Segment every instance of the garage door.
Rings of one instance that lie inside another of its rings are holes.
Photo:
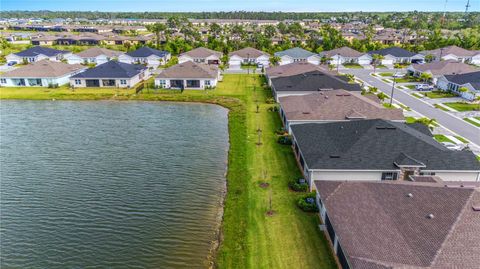
[[[241,63],[241,61],[239,60],[230,60],[229,63],[230,68],[235,69],[240,69]]]
[[[369,65],[370,64],[370,60],[368,59],[359,59],[358,63],[361,65]]]
[[[383,59],[382,62],[383,65],[393,65],[393,59]]]

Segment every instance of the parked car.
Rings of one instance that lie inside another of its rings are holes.
[[[464,146],[462,145],[455,144],[450,142],[442,142],[443,145],[447,148],[451,150],[462,150]]]
[[[17,64],[17,62],[11,61],[12,62],[8,62],[7,65],[8,66],[12,66],[16,64]]]
[[[430,91],[434,89],[433,85],[425,84],[417,84],[416,86],[416,90],[419,91]]]

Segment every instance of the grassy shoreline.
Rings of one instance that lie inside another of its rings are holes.
[[[216,104],[229,109],[228,124],[230,146],[228,155],[227,192],[224,204],[224,212],[221,227],[221,243],[217,252],[215,267],[222,268],[335,268],[335,262],[326,239],[318,228],[319,220],[318,215],[305,213],[296,207],[295,203],[302,194],[291,192],[288,188],[288,180],[302,176],[295,161],[291,147],[277,144],[275,131],[282,125],[278,113],[268,110],[277,104],[267,104],[266,100],[272,96],[270,90],[263,87],[263,78],[257,75],[224,75],[224,79],[215,90],[205,91],[187,91],[183,92],[166,90],[158,91],[147,90],[137,95],[130,91],[87,89],[73,92],[68,89],[24,89],[0,88],[0,99],[61,100],[114,100],[196,102]],[[269,216],[265,213],[269,209],[270,199],[275,215]],[[257,129],[262,129],[260,136],[261,145],[257,145],[258,139]],[[264,181],[270,185],[264,189],[258,185]]]

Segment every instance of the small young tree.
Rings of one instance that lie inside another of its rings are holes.
[[[373,54],[372,57],[373,61],[372,62],[374,69],[373,73],[375,73],[377,65],[382,62],[380,61],[384,59],[384,56],[379,54]]]
[[[271,65],[274,66],[278,65],[281,59],[279,58],[281,57],[275,56],[271,56],[269,60]]]
[[[424,82],[426,83],[427,82],[431,80],[432,78],[432,74],[424,72],[420,75],[420,79]]]

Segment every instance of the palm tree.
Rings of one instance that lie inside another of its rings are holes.
[[[432,74],[424,72],[422,74],[421,72],[420,79],[421,79],[426,83],[428,81],[432,79]]]
[[[372,73],[375,73],[377,64],[383,60],[384,58],[384,56],[379,54],[373,54],[372,57],[373,61],[372,61],[374,68],[374,72]]]
[[[281,57],[275,56],[271,56],[269,60],[271,65],[274,66],[278,65],[281,59],[279,58]]]
[[[146,27],[149,31],[155,34],[156,38],[156,46],[158,50],[160,43],[161,33],[162,33],[167,29],[165,24],[159,23],[153,23],[155,24],[147,25]]]

